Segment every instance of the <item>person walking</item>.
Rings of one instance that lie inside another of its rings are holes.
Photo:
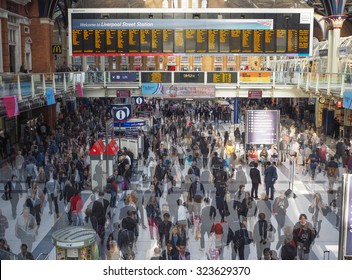
[[[22,244],[26,244],[29,251],[31,251],[33,242],[35,241],[35,238],[38,226],[35,217],[31,214],[30,213],[30,209],[27,207],[25,207],[22,213],[17,219],[15,227],[15,236],[20,240]]]
[[[310,222],[308,222],[306,214],[300,214],[299,218],[299,222],[296,223],[293,230],[293,239],[295,246],[297,250],[297,255],[298,259],[303,260],[307,260],[309,259],[309,255],[311,248],[312,242],[314,241],[316,234],[315,235],[315,230]]]
[[[280,238],[281,230],[285,225],[286,213],[288,206],[289,208],[289,203],[284,191],[282,191],[284,190],[280,191],[280,195],[277,197],[276,197],[272,207],[272,212],[276,219],[278,226],[278,235]]]

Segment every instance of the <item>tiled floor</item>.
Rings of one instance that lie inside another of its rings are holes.
[[[313,193],[318,192],[322,195],[324,202],[330,202],[332,198],[328,196],[327,189],[327,178],[320,172],[313,182],[308,176],[303,176],[301,170],[297,170],[295,175],[294,190],[297,198],[289,198],[289,207],[287,213],[286,224],[292,225],[298,221],[298,217],[300,213],[306,213],[309,219],[311,219],[308,209]],[[43,209],[42,222],[32,249],[35,258],[44,259],[42,258],[55,259],[55,251],[51,241],[51,235],[53,231],[67,225],[67,219],[64,210],[63,202],[60,202],[60,211],[61,215],[59,219],[49,214],[49,209],[47,204]],[[319,238],[316,239],[310,255],[310,259],[323,259],[325,250],[330,250],[330,259],[337,259],[338,249],[338,230],[335,226],[336,214],[333,211],[324,218]],[[20,240],[16,238],[14,232],[16,220],[12,218],[10,201],[0,200],[0,206],[3,213],[8,219],[9,223],[9,227],[6,232],[6,239],[13,253],[18,253],[20,246]],[[156,241],[149,238],[149,229],[143,229],[140,226],[140,235],[137,244],[137,250],[136,259],[148,259],[152,256]],[[276,196],[281,189],[287,191],[289,184],[289,169],[288,161],[278,168],[279,178],[275,186],[276,192]],[[196,241],[191,230],[188,248],[191,254],[191,259],[206,259],[206,252],[200,250],[200,241]],[[252,245],[248,245],[249,255],[249,259],[256,259],[256,248]],[[85,208],[90,202],[90,191],[83,191],[82,196],[85,202]],[[24,194],[17,205],[17,211],[19,215],[22,212],[25,196]],[[118,206],[114,211],[113,221],[117,221],[122,203],[120,200]],[[231,247],[225,247],[224,252],[224,259],[231,259]],[[245,188],[249,192],[251,187],[249,175],[249,167],[245,167],[248,183]],[[172,194],[171,200],[176,202],[181,194],[176,192]],[[277,233],[271,248],[275,250],[278,239]],[[205,188],[210,191],[214,190],[210,184],[205,184]],[[276,228],[276,221],[273,217],[271,221]],[[260,186],[259,193],[264,192],[264,187]],[[3,186],[0,186],[0,190],[3,191]],[[144,184],[145,189],[149,184]],[[183,172],[187,171],[187,165],[186,167]]]

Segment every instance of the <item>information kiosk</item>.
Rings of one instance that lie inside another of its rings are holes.
[[[96,232],[92,229],[84,227],[70,226],[65,228],[57,230],[52,235],[52,242],[56,247],[56,260],[95,260],[99,259],[99,254],[98,247],[96,243]]]

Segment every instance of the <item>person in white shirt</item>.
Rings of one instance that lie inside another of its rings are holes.
[[[189,238],[188,225],[188,218],[189,214],[187,209],[184,205],[182,199],[178,199],[177,202],[178,207],[177,224],[182,226],[185,229],[186,235],[187,240]]]

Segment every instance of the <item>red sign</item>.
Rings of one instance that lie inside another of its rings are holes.
[[[262,97],[262,90],[249,90],[248,93],[248,98],[257,99],[261,99]]]
[[[102,140],[101,139],[97,141],[92,147],[90,151],[90,155],[99,155],[105,153],[106,148]]]
[[[342,101],[337,101],[336,104],[337,109],[338,108],[342,108],[342,104],[343,106]]]
[[[114,155],[119,151],[119,147],[114,139],[113,139],[109,142],[108,147],[108,154],[110,155]]]
[[[130,90],[116,90],[116,97],[121,98],[130,98]]]

